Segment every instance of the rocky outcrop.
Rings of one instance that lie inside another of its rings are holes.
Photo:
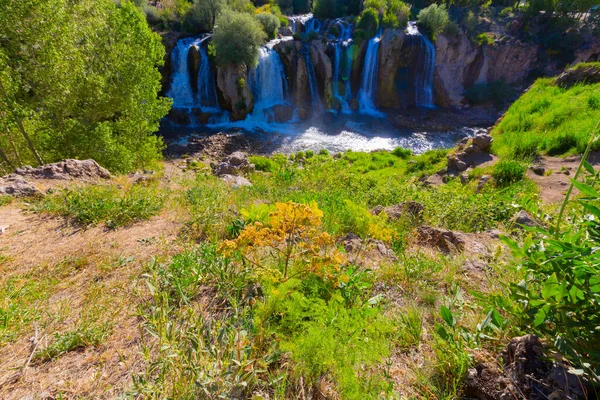
[[[380,42],[379,55],[378,84],[378,102],[381,107],[398,107],[406,105],[406,101],[402,95],[405,91],[400,90],[398,82],[399,75],[406,71],[411,58],[410,46],[406,46],[406,36],[403,31],[397,30],[386,29]]]
[[[196,91],[198,87],[199,68],[201,57],[199,50],[196,46],[191,46],[189,50],[187,61],[190,81],[190,85],[193,91]]]
[[[239,175],[243,173],[253,171],[255,166],[249,162],[247,154],[237,151],[226,157],[218,164],[213,168],[213,171],[216,176],[235,175]]]
[[[307,67],[304,52],[308,51],[310,59],[314,67],[317,82],[318,86],[319,96],[325,108],[329,108],[329,103],[332,96],[331,91],[332,63],[326,52],[326,45],[319,40],[316,40],[309,44],[304,44],[300,41],[283,41],[279,43],[274,47],[281,59],[288,79],[288,85],[290,92],[290,96],[294,104],[298,109],[299,118],[308,117],[311,106],[311,97],[310,86]]]
[[[246,66],[244,64],[237,66],[217,66],[217,86],[219,95],[219,100],[221,107],[229,111],[231,121],[236,121],[244,119],[247,114],[251,113],[254,107],[254,102],[251,90],[249,85]]]
[[[508,84],[515,85],[522,85],[537,65],[538,57],[538,48],[533,44],[524,43],[514,38],[506,37],[500,40],[496,40],[494,44],[481,46],[469,39],[466,35],[462,33],[455,37],[439,35],[435,44],[436,50],[436,65],[434,75],[434,82],[435,104],[442,106],[459,106],[465,104],[464,94],[466,90],[475,84],[502,81]]]
[[[20,176],[13,174],[9,176],[4,178],[0,178],[0,195],[7,195],[16,197],[39,196],[43,194],[40,190],[31,183],[27,181]]]
[[[419,226],[416,231],[416,236],[417,240],[420,244],[435,248],[445,253],[459,252],[462,251],[465,245],[465,241],[462,236],[462,233],[440,228],[428,226]]]
[[[493,157],[489,153],[490,147],[493,140],[492,136],[488,134],[486,130],[481,130],[473,138],[467,137],[461,140],[458,144],[455,151],[450,153],[448,156],[448,172],[459,171],[459,172],[464,171],[471,167],[483,164],[487,162],[493,161]]]
[[[78,179],[85,180],[108,179],[111,177],[109,171],[99,165],[96,161],[91,159],[84,160],[67,159],[56,163],[48,164],[35,168],[30,166],[26,166],[19,168],[12,174],[8,177],[15,175],[37,179],[48,179],[69,180]]]
[[[560,86],[566,88],[570,87],[578,83],[592,84],[600,82],[600,67],[594,64],[589,65],[580,65],[569,69],[556,78],[555,83]]]
[[[389,219],[393,221],[403,218],[408,218],[412,219],[420,217],[421,213],[423,212],[424,208],[423,204],[413,201],[406,201],[408,202],[401,203],[391,206],[385,207],[381,206],[377,206],[372,210],[372,214],[377,215],[382,214],[380,213],[385,212]]]

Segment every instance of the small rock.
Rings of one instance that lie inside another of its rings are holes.
[[[17,197],[36,196],[40,196],[44,194],[41,191],[31,183],[25,180],[19,175],[12,174],[4,178],[0,178],[0,195],[9,195]]]
[[[476,191],[478,194],[489,181],[491,178],[491,176],[487,175],[483,175],[480,179],[477,185]]]
[[[429,226],[419,226],[416,231],[416,235],[419,241],[426,245],[436,248],[445,253],[450,253],[454,251],[462,251],[465,243],[463,239],[460,237],[460,233],[440,228],[437,228]]]
[[[220,176],[221,179],[229,184],[230,184],[235,188],[237,188],[245,186],[252,186],[252,183],[247,179],[243,177],[236,175],[230,175],[226,174]]]
[[[536,221],[524,210],[520,210],[513,218],[513,223],[519,226],[526,226],[531,227],[536,226],[538,225]]]
[[[2,234],[6,233],[8,229],[8,225],[0,225],[0,234]]]
[[[109,171],[99,165],[96,161],[91,159],[85,160],[66,159],[56,163],[48,164],[35,168],[29,166],[25,166],[17,169],[12,175],[17,175],[25,177],[30,177],[40,179],[57,179],[61,180],[82,179],[99,179],[97,178],[108,179],[111,177]]]
[[[468,167],[468,166],[464,161],[460,160],[457,159],[454,164],[454,165],[458,171],[465,171]]]
[[[546,171],[544,166],[540,164],[535,164],[530,167],[530,169],[537,175],[542,176],[544,175]]]
[[[478,147],[481,151],[485,151],[488,150],[493,140],[492,136],[486,133],[484,134],[478,134],[474,136],[472,142],[474,146]]]
[[[463,173],[459,175],[461,183],[461,184],[465,185],[468,181],[468,175],[467,173]]]

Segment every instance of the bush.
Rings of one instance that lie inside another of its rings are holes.
[[[159,213],[163,206],[165,197],[154,188],[136,185],[128,189],[120,189],[115,186],[92,186],[63,191],[59,195],[45,198],[39,203],[33,206],[34,211],[47,212],[72,218],[75,223],[85,226],[95,225],[103,221],[108,228],[112,229],[129,224],[135,221],[147,219]]]
[[[485,32],[487,33],[482,33],[476,36],[475,40],[478,44],[480,46],[490,45],[494,45],[495,41],[494,40],[494,34],[490,33]]]
[[[478,22],[478,18],[473,11],[469,11],[467,15],[464,20],[464,25],[466,29],[468,32],[472,32],[476,29]]]
[[[396,147],[392,152],[393,155],[402,159],[406,159],[410,157],[412,155],[412,151],[408,149],[405,149],[401,147]]]
[[[237,65],[244,64],[249,67],[254,67],[258,61],[258,49],[262,44],[266,37],[261,25],[256,18],[251,15],[243,13],[227,12],[221,14],[218,18],[212,41],[216,55],[216,62],[220,65]]]
[[[421,10],[417,16],[418,24],[425,34],[435,41],[437,34],[444,30],[449,22],[449,16],[445,5],[438,5],[434,3],[427,7]]]
[[[344,7],[341,1],[337,0],[314,0],[313,11],[314,16],[319,19],[334,18],[341,17],[344,13]]]
[[[519,181],[523,179],[526,171],[526,167],[519,162],[515,161],[506,161],[502,160],[496,165],[492,175],[498,187],[504,187]]]
[[[383,22],[383,26],[390,28],[402,28],[406,26],[410,15],[410,6],[400,0],[388,0],[387,10],[384,15]]]
[[[364,31],[366,37],[370,37],[374,36],[378,29],[379,25],[379,19],[378,14],[376,10],[372,8],[367,8],[362,12],[357,24],[357,29]]]
[[[267,14],[261,13],[256,15],[257,20],[262,24],[263,30],[266,34],[269,39],[274,39],[280,26],[280,21],[276,16],[272,14]]]
[[[252,156],[249,158],[249,162],[255,165],[255,168],[257,171],[272,172],[276,169],[277,163],[270,158],[262,156]]]
[[[185,16],[183,23],[184,27],[184,30],[194,33],[201,32],[211,32],[216,22],[216,18],[221,12],[225,6],[225,0],[195,0],[193,6]]]
[[[329,155],[329,151],[326,149],[322,149],[319,151],[319,155],[327,156]]]

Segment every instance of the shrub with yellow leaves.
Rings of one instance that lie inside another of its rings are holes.
[[[292,277],[300,277],[309,273],[313,273],[327,279],[334,279],[340,270],[340,266],[347,262],[345,256],[337,249],[333,237],[322,230],[322,220],[323,214],[315,202],[308,204],[303,204],[288,202],[275,204],[275,211],[270,213],[267,223],[257,222],[247,225],[236,239],[224,241],[219,248],[220,252],[227,256],[234,252],[239,251],[244,261],[250,263],[255,269],[256,273],[265,278],[284,281]]]

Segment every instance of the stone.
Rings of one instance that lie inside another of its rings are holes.
[[[570,87],[578,83],[582,83],[591,84],[600,82],[600,67],[596,65],[592,64],[584,67],[580,66],[573,67],[568,69],[560,75],[555,79],[555,84],[564,88]]]
[[[17,169],[12,175],[35,178],[36,179],[56,179],[61,180],[84,179],[109,179],[111,175],[109,171],[99,165],[96,161],[91,159],[85,160],[66,159],[57,163],[47,164],[34,168],[30,166],[25,166]]]
[[[225,158],[224,161],[235,167],[238,167],[247,166],[249,163],[247,154],[244,153],[239,151],[236,151]]]
[[[220,105],[230,112],[230,120],[233,122],[244,119],[247,115],[251,113],[254,107],[254,101],[248,80],[246,65],[242,64],[238,66],[226,65],[221,65],[217,67],[217,87],[222,96],[223,104]]]
[[[492,136],[486,133],[484,134],[479,134],[475,135],[472,139],[472,144],[477,147],[480,151],[485,151],[489,150],[490,146],[493,141],[493,140]]]
[[[220,176],[220,179],[231,185],[235,188],[243,187],[248,186],[252,186],[252,183],[246,178],[236,175],[232,175],[226,174]]]
[[[540,164],[533,164],[530,168],[534,174],[541,176],[542,176],[545,174],[545,170],[546,171],[544,166]]]
[[[12,174],[4,178],[0,178],[0,195],[8,195],[16,197],[41,196],[44,194],[31,183],[26,181],[22,177],[17,175]]]
[[[464,248],[465,242],[459,233],[445,229],[428,226],[421,226],[416,229],[416,236],[418,241],[428,246],[436,248],[445,253],[449,253],[462,250]]]
[[[525,210],[521,210],[513,217],[512,221],[515,225],[520,226],[524,226],[531,227],[538,226],[538,224]]]
[[[277,105],[273,107],[273,118],[274,122],[281,123],[287,122],[291,120],[293,116],[293,112],[294,110],[292,106],[288,105]]]
[[[389,219],[393,221],[405,217],[415,218],[420,216],[424,208],[423,204],[413,201],[408,201],[406,202],[400,203],[389,207],[377,206],[371,211],[373,215],[378,215],[382,212],[386,213]]]
[[[459,159],[457,159],[454,163],[454,167],[459,171],[465,171],[467,168],[468,170],[468,165],[463,161]]]
[[[176,108],[172,108],[169,112],[167,117],[173,122],[180,125],[189,125],[190,123],[190,115],[189,115],[187,110],[181,110]]]
[[[0,234],[5,234],[7,231],[9,227],[8,225],[0,225]]]
[[[466,185],[464,184],[468,183],[468,174],[466,173],[461,173],[459,176],[461,183],[461,184]]]
[[[476,192],[478,193],[484,188],[486,184],[490,181],[491,177],[490,175],[482,175],[478,183],[476,188]]]

